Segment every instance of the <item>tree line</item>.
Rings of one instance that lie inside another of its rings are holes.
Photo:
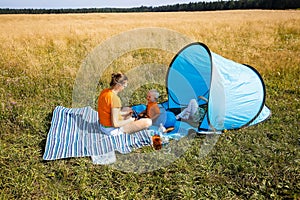
[[[189,11],[206,11],[223,10],[246,9],[296,9],[300,8],[300,0],[237,0],[232,0],[224,1],[220,1],[210,2],[192,2],[183,4],[179,4],[153,7],[151,6],[145,6],[129,8],[95,8],[57,9],[14,9],[4,8],[0,9],[0,14],[53,14],[76,13],[107,13],[130,12],[166,12]]]

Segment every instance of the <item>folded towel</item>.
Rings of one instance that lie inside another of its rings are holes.
[[[115,151],[110,151],[112,152],[109,152],[105,154],[97,156],[91,156],[91,158],[93,162],[93,164],[99,164],[104,165],[111,164],[115,162],[116,162],[116,158]]]
[[[151,138],[146,130],[141,131],[131,134],[123,134],[115,136],[109,136],[101,133],[98,121],[98,113],[90,107],[76,108],[66,108],[58,105],[53,112],[52,120],[50,129],[48,133],[45,151],[43,157],[44,160],[52,160],[72,157],[76,157],[110,155],[112,151],[117,151],[123,154],[130,153],[135,148],[140,148],[151,144]]]

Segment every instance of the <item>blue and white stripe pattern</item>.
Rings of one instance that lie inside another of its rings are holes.
[[[145,130],[137,132],[133,134],[123,134],[116,136],[109,136],[105,135],[100,132],[100,126],[98,122],[98,113],[90,107],[76,108],[66,108],[58,105],[53,112],[51,126],[47,138],[45,150],[43,157],[44,160],[51,160],[74,157],[95,156],[102,155],[112,151],[117,151],[123,154],[130,153],[135,148],[140,148],[151,144],[151,138]]]

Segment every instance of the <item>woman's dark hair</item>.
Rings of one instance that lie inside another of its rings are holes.
[[[110,86],[112,87],[116,85],[117,84],[124,84],[126,80],[127,81],[128,80],[127,76],[125,74],[118,72],[119,73],[114,73],[111,75],[111,79]]]

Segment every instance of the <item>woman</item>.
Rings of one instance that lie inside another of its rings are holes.
[[[127,107],[127,108],[122,109],[121,101],[118,95],[123,89],[127,87],[128,79],[125,74],[119,73],[113,73],[111,79],[110,88],[104,89],[100,94],[98,100],[98,113],[100,126],[100,130],[104,133],[108,135],[116,135],[124,133],[130,133],[142,130],[147,128],[152,125],[152,120],[147,118],[138,120],[137,121],[131,117],[132,113],[132,109]]]

